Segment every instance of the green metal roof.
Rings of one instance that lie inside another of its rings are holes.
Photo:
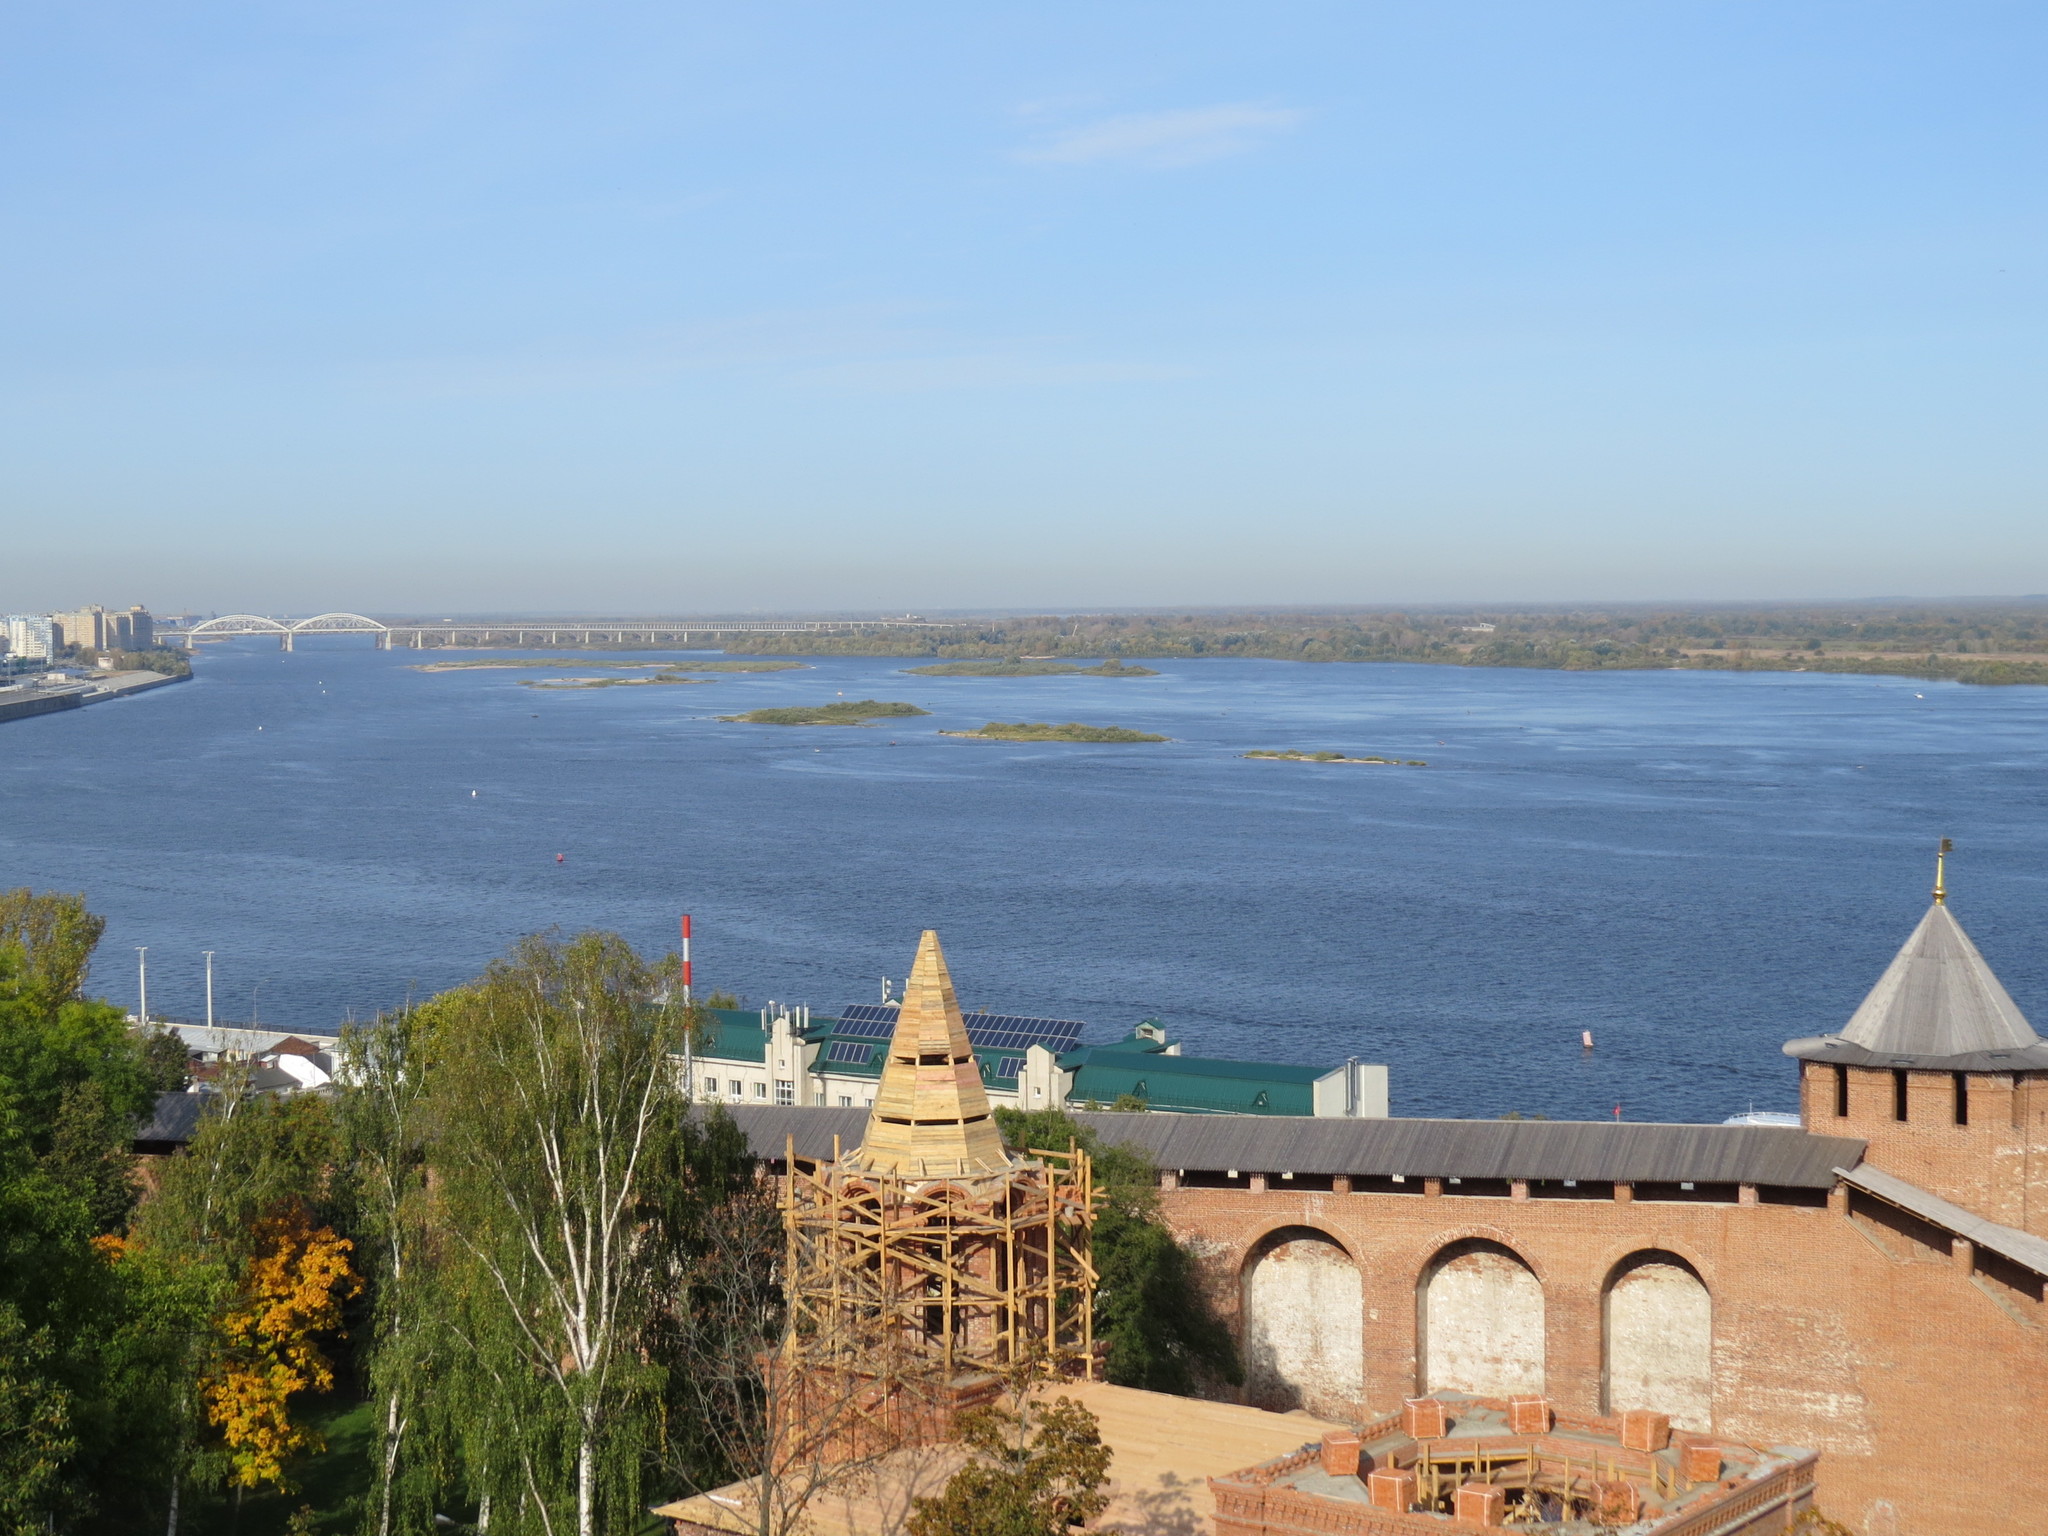
[[[702,1009],[708,1024],[706,1036],[698,1045],[698,1053],[704,1057],[760,1063],[765,1063],[769,1031],[764,1027],[759,1010]]]
[[[1145,1099],[1153,1108],[1185,1112],[1269,1115],[1313,1115],[1314,1107],[1313,1083],[1330,1069],[1171,1055],[1116,1047],[1085,1048],[1062,1057],[1062,1066],[1075,1071],[1068,1104],[1095,1102],[1108,1104],[1125,1095]]]
[[[1111,1103],[1126,1095],[1144,1098],[1156,1109],[1195,1113],[1274,1115],[1313,1115],[1313,1084],[1328,1068],[1169,1055],[1157,1039],[1135,1034],[1107,1045],[1080,1048],[1059,1056],[1060,1068],[1075,1074],[1068,1096],[1070,1104]],[[879,1080],[889,1041],[866,1035],[835,1034],[836,1019],[813,1016],[805,1041],[820,1047],[812,1068],[842,1079]],[[765,1064],[770,1031],[757,1010],[705,1009],[709,1036],[698,1048],[703,1057]],[[1016,1090],[1021,1072],[998,1076],[997,1065],[1007,1057],[1021,1062],[1023,1053],[1013,1049],[977,1049],[975,1055],[984,1085],[1001,1090]],[[832,1047],[852,1043],[863,1048],[854,1060],[834,1060]]]

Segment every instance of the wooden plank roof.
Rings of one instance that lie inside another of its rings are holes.
[[[1101,1441],[1113,1451],[1106,1483],[1109,1507],[1088,1529],[1120,1536],[1182,1536],[1209,1529],[1214,1503],[1206,1482],[1315,1444],[1327,1433],[1347,1426],[1299,1412],[1277,1413],[1250,1407],[1169,1396],[1100,1382],[1065,1382],[1040,1389],[1035,1396],[1076,1400],[1096,1417]],[[957,1444],[898,1451],[869,1473],[823,1492],[805,1512],[805,1526],[819,1536],[882,1536],[901,1531],[916,1497],[936,1494],[967,1457]],[[751,1480],[656,1507],[658,1517],[687,1520],[699,1529],[748,1536],[759,1528],[756,1484]]]

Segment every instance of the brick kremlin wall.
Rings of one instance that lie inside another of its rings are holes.
[[[1519,1183],[1507,1196],[1450,1193],[1442,1180],[1426,1180],[1427,1193],[1352,1192],[1341,1177],[1326,1190],[1289,1188],[1276,1176],[1250,1175],[1244,1188],[1180,1188],[1170,1175],[1161,1196],[1164,1217],[1199,1256],[1218,1306],[1239,1325],[1250,1274],[1273,1247],[1312,1231],[1337,1244],[1355,1269],[1362,1320],[1362,1381],[1352,1413],[1381,1412],[1422,1390],[1421,1295],[1435,1260],[1449,1246],[1476,1239],[1512,1251],[1542,1286],[1542,1388],[1566,1413],[1605,1413],[1605,1307],[1609,1285],[1646,1249],[1676,1256],[1703,1281],[1712,1303],[1711,1431],[1753,1443],[1798,1445],[1821,1452],[1818,1507],[1867,1536],[1970,1536],[1987,1531],[2048,1532],[2048,1319],[2035,1278],[1861,1193],[1839,1186],[1823,1205],[1774,1203],[1770,1192],[1744,1188],[1735,1202],[1632,1199],[1625,1185],[1610,1198],[1529,1198]]]
[[[1866,1160],[1989,1220],[2048,1237],[2048,1075],[1842,1068],[1822,1062],[1804,1062],[1801,1075],[1802,1118],[1815,1133],[1865,1138]],[[1957,1124],[1959,1079],[1964,1123]],[[1904,1104],[1898,1097],[1903,1078]]]

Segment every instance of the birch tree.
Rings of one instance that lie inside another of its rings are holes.
[[[656,1003],[662,976],[614,934],[586,933],[569,940],[529,937],[474,985],[437,999],[423,1040],[437,1320],[461,1366],[443,1378],[472,1498],[489,1509],[492,1533],[591,1536],[638,1521],[643,1475],[661,1442],[660,1408],[668,1365],[660,1324],[669,1288],[703,1238],[707,1215],[751,1177],[743,1142],[723,1115],[693,1125],[673,1054],[687,1021],[679,1008]]]
[[[420,1010],[410,1009],[343,1032],[337,1108],[361,1237],[359,1261],[374,1294],[368,1354],[371,1391],[380,1408],[375,1485],[371,1492],[374,1536],[392,1536],[408,1437],[414,1432],[434,1348],[425,1288],[417,1283],[425,1245],[425,1063],[417,1044],[428,1026]],[[431,1510],[413,1510],[430,1519]]]

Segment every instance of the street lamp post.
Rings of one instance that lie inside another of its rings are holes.
[[[148,1023],[146,958],[148,946],[135,946],[138,954],[139,987],[138,1019],[141,1027],[146,1029]]]
[[[205,988],[206,1008],[205,1021],[209,1031],[214,1025],[213,969],[214,951],[205,951]]]

